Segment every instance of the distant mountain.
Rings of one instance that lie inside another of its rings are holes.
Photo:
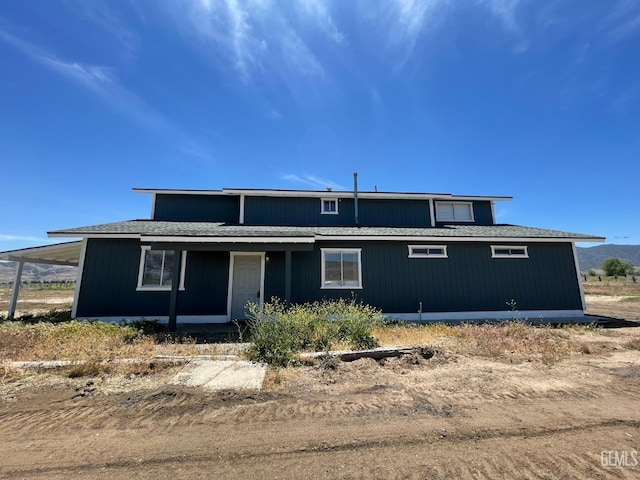
[[[23,269],[22,278],[22,282],[37,282],[41,281],[45,282],[58,281],[75,281],[77,276],[78,267],[68,266],[49,265],[25,263]],[[0,283],[8,283],[14,281],[17,264],[12,262],[0,262]]]
[[[640,245],[624,245],[606,244],[587,248],[578,247],[576,248],[581,271],[585,272],[591,269],[597,269],[601,268],[603,261],[610,258],[616,258],[625,263],[629,263],[640,268]]]

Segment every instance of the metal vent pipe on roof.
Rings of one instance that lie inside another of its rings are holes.
[[[354,175],[354,205],[355,225],[359,227],[358,216],[358,195],[357,180],[357,176],[358,176],[357,172],[354,172],[353,177]]]

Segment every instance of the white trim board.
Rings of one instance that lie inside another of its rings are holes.
[[[200,236],[196,237],[152,236],[145,236],[141,234],[126,234],[92,233],[88,234],[68,233],[49,233],[48,237],[71,238],[122,238],[139,239],[145,242],[160,242],[227,243],[312,243],[318,241],[342,240],[355,241],[373,241],[377,240],[386,241],[438,242],[591,242],[605,242],[605,237],[589,237],[585,238],[567,237],[517,237],[443,236],[358,235],[332,235],[314,234],[314,236],[300,237],[226,237]]]
[[[74,292],[74,297],[72,305],[71,316],[73,318],[77,317],[76,316],[82,279],[87,247],[88,240],[83,238],[81,246],[81,250],[76,281]]]
[[[294,236],[288,237],[280,237],[276,236],[270,237],[247,236],[239,237],[224,237],[218,236],[214,237],[200,236],[151,236],[143,235],[140,237],[142,242],[151,243],[171,243],[175,242],[182,243],[292,243],[311,244],[315,242],[315,238],[312,236],[298,237]]]
[[[480,242],[484,243],[491,242],[553,242],[557,243],[570,242],[603,242],[606,240],[602,237],[590,237],[585,239],[569,237],[469,237],[421,236],[369,235],[356,236],[335,235],[326,235],[316,234],[315,241],[332,241],[336,240],[345,241],[391,241],[424,242]]]
[[[205,195],[235,195],[285,197],[321,197],[344,198],[353,198],[353,190],[337,191],[298,190],[238,189],[207,190],[163,189],[132,188],[133,193],[162,194]],[[358,191],[359,198],[376,199],[422,199],[426,200],[431,199],[481,201],[485,200],[502,201],[509,201],[513,200],[513,196],[485,196],[459,195],[444,193],[396,192],[374,192]]]
[[[430,322],[434,321],[447,322],[451,321],[455,322],[493,320],[511,320],[544,321],[545,318],[550,320],[560,318],[579,319],[584,317],[584,310],[548,310],[514,311],[504,310],[506,311],[474,311],[444,312],[388,313],[383,312],[383,316],[388,319],[395,319],[413,322]]]
[[[574,261],[579,289],[581,298],[581,302],[583,310],[586,310],[586,303],[584,291],[581,274],[579,265],[577,252],[575,243],[572,243],[572,252],[574,259]]]

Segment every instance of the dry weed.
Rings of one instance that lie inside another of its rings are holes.
[[[575,340],[576,334],[589,331],[590,326],[578,326],[562,329],[545,326],[535,326],[519,321],[497,324],[465,324],[454,326],[443,324],[430,324],[422,325],[410,324],[388,325],[377,328],[373,333],[382,345],[389,346],[444,345],[456,353],[495,358],[505,358],[536,361],[551,364],[572,353],[581,352],[581,344]]]
[[[186,356],[201,353],[193,341],[188,339],[175,339],[169,336],[162,339],[143,334],[131,327],[99,322],[84,322],[72,321],[58,324],[47,323],[25,324],[18,322],[4,322],[0,324],[0,362],[5,366],[11,361],[45,361],[54,360],[71,361],[75,364],[60,370],[74,377],[105,373],[142,374],[151,373],[172,366],[171,362],[159,362],[155,359],[157,355],[173,355]],[[6,376],[8,367],[4,366]]]
[[[635,336],[623,344],[624,348],[630,349],[633,350],[640,350],[640,336]]]
[[[373,334],[378,340],[382,346],[413,346],[438,343],[445,338],[456,336],[456,327],[440,323],[438,324],[401,324],[387,325],[375,328]]]
[[[289,379],[293,376],[294,372],[293,368],[268,368],[262,386],[263,390],[268,391],[276,391],[282,389]]]
[[[503,358],[508,357],[512,359],[539,361],[546,364],[552,364],[572,353],[580,352],[580,344],[572,339],[570,334],[563,330],[546,326],[533,326],[522,322],[517,321],[498,324],[466,324],[459,327],[457,331],[459,339],[457,346],[459,352],[486,357],[497,358]]]

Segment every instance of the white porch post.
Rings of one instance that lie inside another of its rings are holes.
[[[11,299],[9,304],[8,315],[7,319],[11,320],[14,318],[17,302],[20,287],[21,283],[21,279],[23,268],[24,261],[18,261],[18,264],[15,277],[13,286]]]

